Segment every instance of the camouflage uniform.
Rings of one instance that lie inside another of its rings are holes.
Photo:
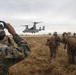
[[[71,37],[69,36],[68,35],[65,31],[62,35],[62,41],[61,41],[64,45],[64,49],[68,48],[67,47],[67,40]]]
[[[67,49],[68,59],[68,63],[73,64],[75,63],[76,49],[76,38],[72,37],[68,39],[67,42]]]
[[[50,57],[51,57],[55,58],[56,56],[56,52],[57,54],[58,46],[60,45],[59,41],[60,43],[60,39],[59,36],[52,36],[51,38],[47,39],[47,43],[46,43],[50,50]]]
[[[63,33],[63,36],[62,41],[64,44],[64,48],[68,49],[67,50],[68,59],[68,63],[72,64],[75,63],[76,50],[76,38],[74,37],[68,36],[68,34],[67,33]]]
[[[30,54],[31,50],[30,49],[30,45],[26,42],[27,41],[23,39],[17,34],[16,33],[13,37],[14,40],[18,46],[19,47],[15,47],[12,45],[8,45],[0,44],[0,75],[8,75],[8,71],[9,67],[13,65],[21,60],[25,58]]]

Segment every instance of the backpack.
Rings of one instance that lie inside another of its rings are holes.
[[[47,46],[51,47],[55,47],[56,46],[55,37],[51,36],[53,37],[48,38],[47,41]]]

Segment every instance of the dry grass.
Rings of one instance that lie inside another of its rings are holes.
[[[46,41],[46,39],[50,36],[38,36],[40,37],[36,36],[38,37],[34,36],[36,37],[32,36],[28,36],[30,37],[22,37],[26,39],[27,39],[31,46],[32,51],[29,57],[25,59],[20,62],[9,68],[10,75],[76,75],[76,64],[72,65],[68,64],[67,59],[67,55],[66,50],[63,49],[63,44],[61,44],[58,50],[57,57],[54,59],[50,59],[50,57],[49,48],[45,45]]]

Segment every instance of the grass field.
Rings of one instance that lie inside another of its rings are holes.
[[[25,36],[27,37],[23,36],[22,37],[24,38],[28,41],[31,46],[31,49],[32,51],[29,57],[16,64],[9,68],[9,71],[10,75],[76,75],[76,64],[68,64],[67,57],[67,51],[63,49],[63,44],[61,43],[58,50],[57,55],[58,56],[54,59],[50,59],[50,56],[49,49],[45,44],[48,37],[51,37],[49,36],[44,35],[42,36],[43,35],[39,36],[35,35],[36,36]]]

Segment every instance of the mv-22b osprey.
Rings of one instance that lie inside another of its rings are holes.
[[[28,25],[22,25],[26,27],[26,29],[22,31],[24,32],[22,33],[27,33],[25,32],[31,33],[35,33],[40,31],[43,30],[45,30],[45,26],[44,25],[42,29],[41,28],[40,26],[38,30],[36,27],[36,23],[37,24],[42,22],[33,22],[34,25],[32,26],[34,27],[28,28]]]

